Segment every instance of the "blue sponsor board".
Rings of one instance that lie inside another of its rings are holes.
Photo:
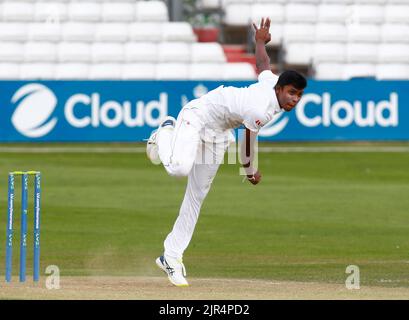
[[[0,81],[0,142],[35,141],[141,141],[149,137],[150,133],[160,122],[168,114],[176,117],[182,106],[192,99],[200,96],[222,84],[243,87],[252,82],[181,81],[4,81]],[[310,81],[303,97],[296,109],[291,112],[278,115],[260,131],[260,140],[288,141],[347,140],[409,140],[409,81],[380,81],[359,79],[348,81]]]

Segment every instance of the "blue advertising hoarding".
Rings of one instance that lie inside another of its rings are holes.
[[[0,142],[61,141],[84,142],[101,141],[141,141],[149,137],[150,133],[167,114],[176,116],[184,104],[221,85],[247,86],[252,82],[184,81],[0,81]],[[310,81],[303,97],[296,109],[291,112],[278,115],[261,130],[259,140],[284,141],[375,140],[409,140],[409,81],[378,81],[366,79],[357,79],[349,81]]]

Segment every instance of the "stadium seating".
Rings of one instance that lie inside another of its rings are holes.
[[[55,79],[58,80],[71,80],[84,79],[88,79],[89,75],[89,69],[90,65],[87,63],[60,63],[55,65]]]
[[[55,43],[47,42],[26,42],[24,46],[24,62],[52,62],[56,61],[57,55],[57,48]]]
[[[190,52],[190,48],[189,44],[182,42],[161,42],[158,49],[159,55],[159,62],[180,62],[189,63],[191,55]]]
[[[223,65],[223,79],[226,80],[244,80],[251,79],[252,75],[254,74],[254,70],[250,64],[246,63],[229,63]]]
[[[158,59],[158,46],[156,43],[148,42],[130,42],[125,45],[125,61],[128,62],[140,63],[145,62],[150,62],[155,63]]]
[[[122,69],[122,73],[121,75],[123,80],[138,80],[142,79],[147,80],[156,79],[156,64],[152,63],[128,63],[125,68]]]
[[[191,45],[192,60],[193,62],[197,62],[201,63],[208,62],[226,62],[222,47],[217,43],[195,43]]]
[[[189,71],[190,79],[193,80],[218,80],[223,79],[224,75],[223,64],[217,63],[196,63],[191,65],[190,72]]]
[[[347,29],[345,25],[338,23],[329,23],[324,22],[320,23],[317,23],[315,30],[315,38],[313,41],[317,40],[317,43],[322,43],[324,44],[328,42],[345,42],[347,39]]]
[[[4,42],[1,44],[0,57],[0,63],[3,62],[20,62],[24,61],[24,45],[23,43],[11,42]]]
[[[95,22],[100,20],[101,14],[101,6],[97,3],[93,2],[77,1],[79,2],[72,2],[67,5],[68,9],[68,14],[70,22],[71,21]]]
[[[62,31],[61,25],[54,23],[40,23],[37,22],[33,23],[27,24],[28,31],[27,36],[27,40],[32,41],[45,41],[56,42],[60,40],[60,36]]]
[[[196,38],[193,32],[192,28],[188,23],[184,22],[167,22],[169,23],[164,23],[162,29],[162,40],[165,41],[178,41],[191,42],[195,42]]]
[[[190,24],[186,22],[169,22],[168,9],[164,1],[122,0],[0,0],[0,72],[0,79],[59,79],[63,80],[78,79],[173,79],[181,80],[192,79],[223,79],[230,74],[235,78],[239,77],[231,70],[224,67],[228,64],[221,45],[217,43],[197,43],[197,39]],[[232,64],[231,69],[236,67],[241,79],[254,79],[256,74],[249,63],[246,69],[242,64]]]
[[[0,62],[0,79],[11,80],[20,79],[20,64],[16,63],[4,63]]]
[[[143,41],[158,42],[162,41],[163,35],[162,29],[162,25],[157,23],[143,22],[137,22],[129,24],[129,41]]]
[[[127,24],[123,23],[101,23],[96,26],[95,31],[95,39],[96,41],[113,42],[123,42],[127,41],[128,37],[127,31],[128,32]]]
[[[0,41],[23,41],[27,40],[28,28],[28,24],[22,23],[9,23],[1,22],[0,25]]]
[[[67,22],[62,24],[61,29],[62,27],[61,41],[73,41],[90,42],[94,40],[96,25],[92,23]]]
[[[333,62],[342,63],[346,61],[346,48],[345,44],[337,42],[330,43],[328,42],[322,43],[324,42],[319,42],[314,45],[312,56],[314,63]]]
[[[376,70],[376,78],[382,80],[391,80],[395,79],[402,80],[408,79],[409,68],[409,64],[378,64]]]
[[[39,79],[43,80],[48,79],[53,79],[55,76],[55,66],[54,64],[46,63],[29,63],[21,65],[20,70],[20,78],[24,80],[33,79]]]
[[[379,77],[379,79],[409,79],[408,67],[409,21],[409,0],[403,0],[253,0],[225,0],[220,2],[226,13],[224,23],[228,26],[248,26],[250,21],[259,23],[261,17],[267,15],[273,20],[270,29],[272,40],[268,45],[283,53],[283,61],[285,66],[304,66],[315,70],[317,79],[349,79],[353,77]],[[217,0],[201,0],[202,6],[210,8],[216,6]],[[386,75],[389,70],[395,74]]]
[[[34,19],[35,8],[34,4],[29,2],[24,2],[8,1],[3,3],[1,9],[2,17],[2,21],[20,21],[24,22],[33,21]]]
[[[161,80],[184,80],[189,78],[189,68],[187,64],[181,63],[159,63],[156,67],[156,79]]]
[[[105,22],[131,22],[135,20],[136,16],[136,9],[133,3],[124,2],[120,3],[112,2],[107,2],[102,4],[101,12],[102,16],[102,20]]]
[[[228,63],[220,43],[198,43],[191,25],[186,22],[170,22],[165,1],[121,0],[0,0],[0,67],[0,79],[105,79],[111,77],[115,79],[204,79],[254,79],[256,75],[250,64]],[[270,29],[272,40],[268,46],[281,51],[284,65],[306,66],[314,70],[317,79],[346,79],[364,76],[386,79],[409,79],[409,0],[198,0],[198,8],[211,9],[222,8],[225,13],[223,22],[225,26],[246,27],[267,15],[273,20]]]
[[[87,76],[91,79],[98,80],[100,80],[121,79],[121,75],[122,69],[119,64],[111,63],[103,63],[99,64],[91,64],[89,67],[89,76]]]
[[[58,61],[63,63],[70,62],[91,62],[91,48],[90,44],[81,42],[60,42],[58,46]]]

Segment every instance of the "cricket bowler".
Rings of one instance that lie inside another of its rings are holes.
[[[259,29],[254,23],[256,48],[255,49],[256,63],[259,73],[258,82],[244,88],[228,87],[221,86],[190,102],[182,108],[177,118],[166,117],[157,130],[153,131],[147,143],[147,156],[155,163],[161,162],[169,175],[177,177],[188,176],[186,192],[179,213],[172,230],[167,236],[164,242],[164,254],[156,259],[156,263],[160,269],[164,271],[173,285],[180,287],[188,286],[185,267],[183,263],[183,255],[192,237],[199,215],[202,204],[209,190],[229,143],[234,141],[232,130],[244,125],[246,137],[243,141],[241,151],[253,145],[260,128],[272,120],[273,116],[278,113],[291,111],[301,99],[304,89],[307,85],[306,79],[299,73],[295,71],[285,71],[280,76],[274,75],[270,69],[270,59],[264,46],[271,40],[269,18],[262,18]],[[253,157],[241,152],[241,161],[248,181],[256,186],[261,180],[261,174],[253,164]]]

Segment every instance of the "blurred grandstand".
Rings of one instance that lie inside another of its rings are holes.
[[[278,73],[287,68],[294,68],[311,77],[326,80],[346,80],[357,77],[370,77],[378,79],[409,79],[409,0],[183,0],[152,1],[118,0],[89,0],[84,1],[64,0],[0,0],[0,79],[111,79],[204,80],[234,80],[255,79],[256,73],[251,22],[259,22],[261,17],[268,16],[272,19],[271,33],[273,39],[268,45],[268,52],[271,57],[273,71]]]

